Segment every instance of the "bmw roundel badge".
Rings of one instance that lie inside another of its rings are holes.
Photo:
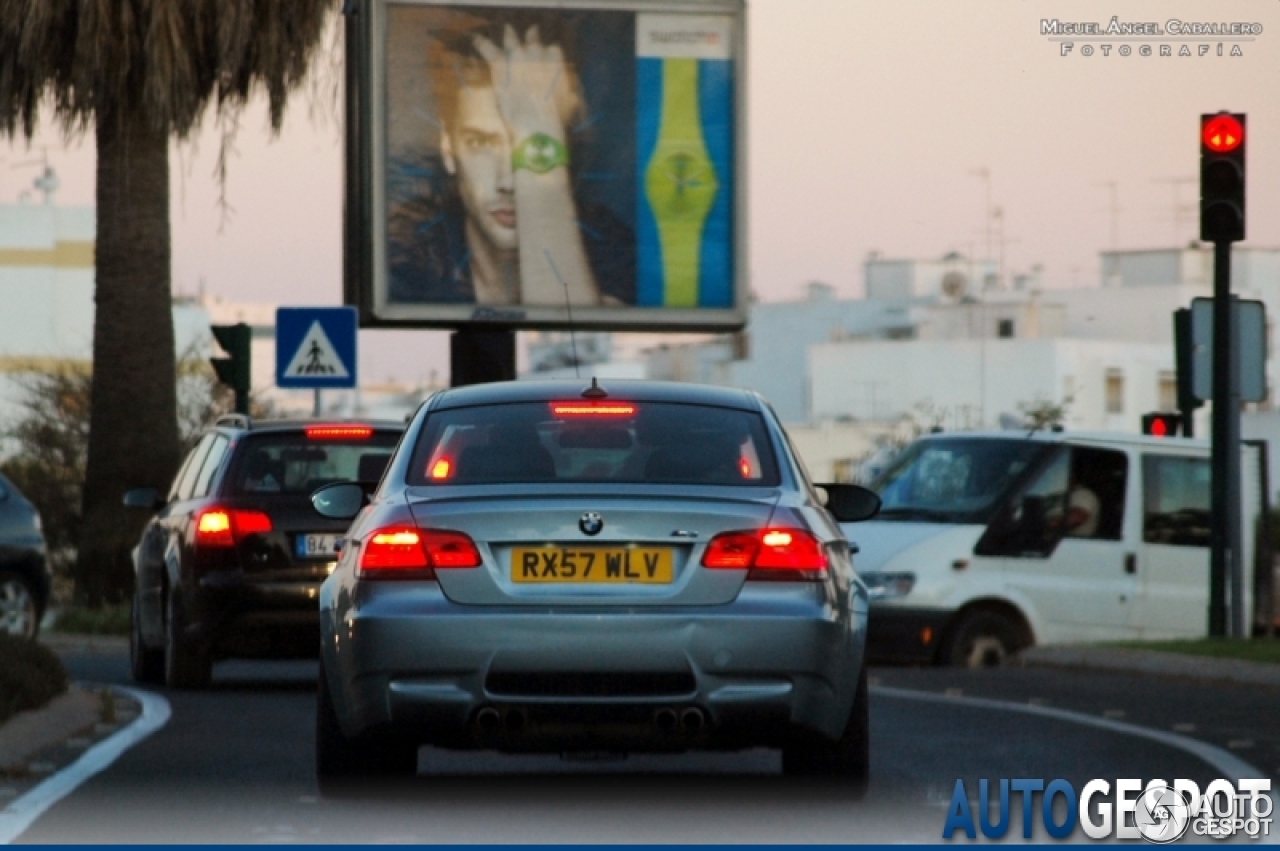
[[[586,512],[581,517],[579,521],[579,527],[584,534],[591,536],[598,534],[604,528],[604,522],[602,516],[596,512]]]

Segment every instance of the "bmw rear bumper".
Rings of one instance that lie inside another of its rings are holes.
[[[348,736],[386,728],[423,742],[452,747],[490,747],[507,750],[567,750],[585,748],[652,750],[782,744],[800,728],[838,738],[851,708],[865,648],[866,611],[841,611],[825,603],[823,586],[772,584],[764,591],[748,585],[733,604],[711,607],[560,607],[555,609],[461,606],[448,601],[435,583],[397,584],[393,594],[376,593],[335,617],[335,610],[321,611],[322,655],[340,723]]]

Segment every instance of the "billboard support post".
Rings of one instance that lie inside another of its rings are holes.
[[[455,387],[483,383],[512,380],[516,378],[515,332],[508,329],[493,330],[470,327],[453,332],[450,336],[450,386]]]

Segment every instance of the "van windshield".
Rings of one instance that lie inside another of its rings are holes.
[[[986,523],[1002,498],[1023,472],[1052,448],[1051,444],[1021,439],[979,438],[936,438],[916,442],[907,448],[870,486],[882,498],[882,507],[877,517],[889,520],[950,523]]]

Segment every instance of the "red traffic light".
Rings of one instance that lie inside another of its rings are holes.
[[[1160,438],[1177,436],[1180,430],[1181,418],[1180,414],[1164,413],[1149,413],[1142,416],[1142,433],[1148,435]]]
[[[1204,145],[1214,153],[1228,153],[1234,150],[1242,144],[1244,137],[1244,128],[1240,121],[1230,114],[1219,114],[1204,122],[1202,129],[1202,140]]]

